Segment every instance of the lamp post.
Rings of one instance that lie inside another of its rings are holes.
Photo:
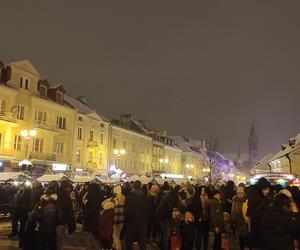
[[[29,140],[34,137],[35,137],[37,133],[36,130],[23,130],[21,131],[21,135],[25,140],[25,159],[28,159],[28,152]]]

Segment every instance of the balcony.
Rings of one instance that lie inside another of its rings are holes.
[[[87,147],[92,147],[93,148],[98,147],[98,142],[93,140],[89,140],[87,144]]]
[[[33,122],[35,126],[36,129],[40,129],[56,132],[60,132],[61,128],[60,130],[55,123],[52,123],[48,121],[34,120]]]
[[[97,163],[95,162],[88,162],[87,164],[87,168],[97,168]]]
[[[29,159],[39,160],[46,161],[56,161],[56,155],[54,154],[48,154],[44,153],[32,152],[31,154],[30,152]]]
[[[16,123],[17,121],[17,115],[14,113],[3,110],[0,110],[0,120],[8,122]]]

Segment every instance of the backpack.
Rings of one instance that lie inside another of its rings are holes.
[[[41,205],[41,216],[40,220],[43,225],[55,225],[57,224],[58,216],[58,211],[57,202],[54,200],[46,200],[48,201],[43,201]]]

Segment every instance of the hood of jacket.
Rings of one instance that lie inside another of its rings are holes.
[[[52,200],[56,201],[58,198],[57,194],[43,194],[41,197],[41,201],[44,201],[42,200],[47,201]]]

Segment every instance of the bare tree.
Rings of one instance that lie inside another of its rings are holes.
[[[205,142],[204,148],[205,152],[205,156],[206,164],[209,167],[208,178],[209,185],[216,185],[221,179],[222,181],[222,170],[220,166],[219,167],[218,155],[217,151],[219,147],[219,138],[212,135],[210,135]]]

